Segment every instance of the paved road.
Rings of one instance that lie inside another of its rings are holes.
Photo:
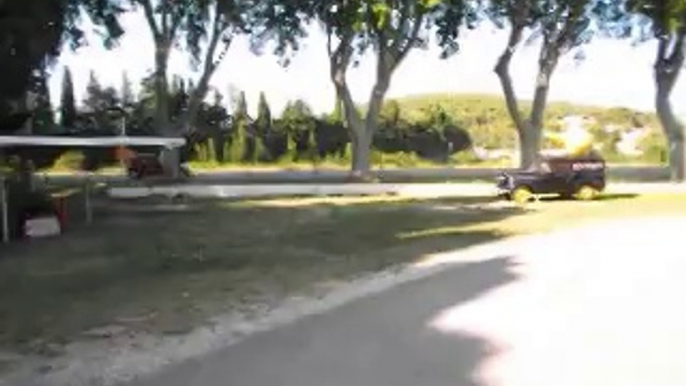
[[[403,197],[426,198],[451,197],[477,197],[494,196],[498,193],[495,184],[479,183],[403,183],[343,184],[328,183],[312,184],[249,184],[245,185],[229,184],[184,184],[149,186],[117,187],[108,188],[108,193],[111,197],[120,198],[127,198],[151,196],[164,196],[173,197],[180,194],[193,197],[216,198],[244,197],[293,196],[350,195],[375,195],[392,194]],[[610,183],[605,190],[603,194],[612,195],[630,195],[656,193],[686,193],[686,184],[664,183]]]
[[[478,386],[521,386],[542,385],[571,386],[686,385],[686,313],[682,312],[686,265],[684,258],[686,219],[677,217],[605,224],[543,236],[517,245],[495,249],[479,261],[456,263],[433,277],[412,282],[287,326],[252,337],[221,352],[177,366],[130,386]]]
[[[299,170],[249,171],[242,170],[230,171],[221,171],[197,173],[185,183],[196,184],[239,184],[294,183],[338,183],[348,181],[350,172],[346,170],[321,169],[319,170]],[[503,169],[495,168],[461,168],[414,168],[378,170],[374,172],[382,180],[386,182],[442,182],[448,180],[472,180],[476,179],[491,180]],[[637,181],[659,181],[667,179],[669,175],[667,168],[645,166],[641,167],[621,166],[608,166],[608,176],[615,179]],[[53,182],[73,183],[77,182],[84,177],[76,175],[49,176]],[[131,183],[127,177],[116,176],[102,176],[94,177],[98,180],[114,183]]]

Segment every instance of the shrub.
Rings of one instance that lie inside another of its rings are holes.
[[[83,164],[85,160],[85,155],[80,151],[72,150],[64,153],[56,160],[53,166],[53,169],[58,170],[68,171],[79,170]]]

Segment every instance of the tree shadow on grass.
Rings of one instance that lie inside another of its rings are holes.
[[[638,194],[622,193],[602,193],[595,198],[592,202],[604,202],[635,199],[640,196]],[[546,202],[570,202],[579,201],[572,198],[564,197],[557,195],[552,195],[554,196],[541,197],[539,201]]]
[[[94,226],[74,229],[59,238],[16,244],[4,249],[0,264],[0,345],[8,347],[28,347],[36,340],[65,342],[80,337],[84,330],[107,324],[124,324],[126,328],[156,333],[183,332],[203,323],[213,316],[227,311],[248,309],[251,303],[276,304],[287,295],[309,293],[313,288],[330,287],[359,275],[413,262],[432,254],[456,250],[501,238],[497,232],[468,230],[468,226],[497,221],[525,212],[518,208],[478,209],[484,199],[466,199],[462,201],[424,200],[401,202],[316,203],[311,205],[282,207],[221,202],[184,203],[191,208],[183,212],[133,213],[105,207],[96,212]],[[145,319],[139,323],[122,322],[133,319]],[[423,234],[418,239],[402,235]],[[450,232],[433,232],[442,229]]]
[[[628,200],[637,198],[640,195],[636,194],[617,193],[615,194],[602,194],[595,199],[598,201],[605,201],[624,200]]]

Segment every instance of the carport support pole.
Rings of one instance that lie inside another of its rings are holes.
[[[3,243],[9,243],[10,239],[9,228],[8,197],[6,186],[6,180],[4,176],[0,176],[0,204],[2,212],[2,225]]]
[[[90,195],[91,193],[91,177],[89,173],[85,179],[84,194],[85,208],[86,220],[87,224],[91,224],[93,220],[91,201]]]

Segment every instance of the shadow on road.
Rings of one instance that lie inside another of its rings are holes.
[[[387,386],[481,386],[475,373],[480,363],[493,352],[488,342],[471,336],[457,334],[445,335],[427,327],[427,322],[442,310],[475,300],[489,291],[515,281],[516,277],[510,270],[512,265],[511,258],[494,258],[487,261],[463,264],[429,278],[401,285],[391,290],[350,303],[328,313],[307,317],[299,322],[254,336],[231,348],[175,366],[156,376],[138,381],[135,386],[249,386],[258,385],[301,386],[316,385],[339,386],[362,385]]]

